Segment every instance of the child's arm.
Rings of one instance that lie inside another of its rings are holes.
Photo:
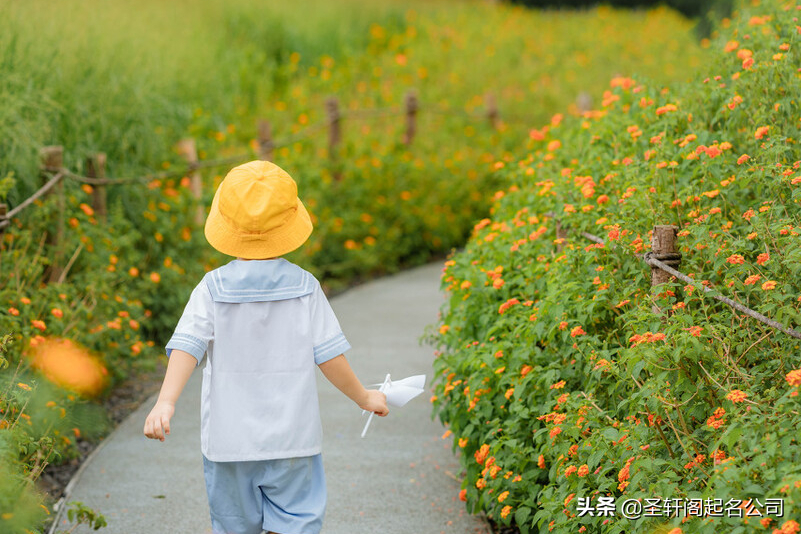
[[[344,355],[340,355],[320,364],[319,368],[327,379],[344,394],[356,403],[363,409],[375,413],[380,416],[386,416],[388,412],[385,395],[377,390],[367,390],[357,378]]]
[[[164,441],[166,435],[170,433],[170,420],[173,415],[176,402],[198,362],[195,357],[184,351],[177,349],[172,349],[164,379],[157,402],[146,419],[144,427],[144,434],[149,438]]]

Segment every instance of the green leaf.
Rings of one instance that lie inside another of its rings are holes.
[[[520,525],[524,524],[529,517],[532,511],[530,507],[524,506],[517,509],[515,513],[515,520],[516,524]]]
[[[640,373],[644,367],[646,362],[643,358],[636,363],[634,365],[631,372],[631,376],[636,379],[639,378]]]

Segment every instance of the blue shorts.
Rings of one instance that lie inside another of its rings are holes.
[[[261,534],[262,530],[279,534],[318,534],[321,530],[327,497],[322,458],[320,454],[306,457],[244,462],[211,462],[204,457],[204,471],[214,534]]]

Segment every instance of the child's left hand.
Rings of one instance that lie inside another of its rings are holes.
[[[145,422],[144,429],[145,436],[151,439],[158,439],[163,442],[165,438],[170,432],[170,420],[174,413],[175,408],[174,405],[163,401],[158,401],[147,417]]]

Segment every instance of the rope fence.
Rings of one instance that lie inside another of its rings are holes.
[[[679,266],[682,256],[677,250],[676,241],[678,227],[671,225],[657,225],[653,227],[652,240],[652,250],[642,255],[634,254],[652,268],[652,287],[657,287],[668,281],[673,277],[693,286],[704,294],[717,300],[744,314],[786,334],[797,339],[801,339],[801,333],[780,323],[725,296],[682,273],[675,268]],[[555,220],[557,239],[564,237],[566,229],[552,211],[544,215]],[[595,243],[605,245],[605,241],[600,237],[584,232],[575,232],[579,235]],[[654,310],[658,315],[663,312],[654,304]],[[563,250],[560,242],[558,251]]]
[[[327,118],[296,133],[278,140],[272,139],[272,124],[266,120],[258,121],[258,157],[271,161],[275,150],[308,139],[326,129],[329,131],[328,149],[330,158],[335,161],[337,149],[342,139],[342,120],[363,120],[404,116],[406,120],[402,143],[410,147],[417,133],[417,117],[419,112],[459,117],[469,120],[487,120],[492,128],[497,129],[501,123],[495,97],[488,94],[485,99],[486,112],[480,113],[441,109],[434,106],[421,106],[416,93],[411,90],[405,95],[403,108],[393,107],[342,111],[336,98],[328,98],[325,103]],[[87,177],[66,168],[47,159],[50,152],[64,150],[59,147],[42,147],[41,173],[50,177],[49,181],[27,199],[11,210],[4,204],[0,204],[0,231],[9,225],[11,220],[23,210],[47,194],[64,178],[95,186],[142,184],[154,181],[181,177],[200,170],[232,165],[246,161],[252,157],[252,152],[236,154],[228,157],[210,160],[199,160],[189,140],[183,140],[178,144],[185,147],[182,151],[187,162],[184,168],[148,173],[140,176],[109,178],[103,177],[106,155],[100,152],[86,161]]]
[[[85,159],[85,176],[63,167],[63,146],[48,146],[40,148],[40,188],[10,211],[5,203],[0,203],[0,234],[27,208],[43,198],[55,197],[58,215],[56,231],[47,235],[47,244],[55,248],[54,258],[45,275],[46,282],[63,281],[66,268],[61,268],[63,252],[58,245],[62,242],[65,230],[65,198],[63,184],[66,179],[92,186],[92,208],[100,220],[106,221],[106,186],[119,185],[139,185],[161,180],[189,177],[191,193],[198,203],[194,219],[197,224],[203,224],[204,209],[200,202],[202,191],[201,170],[234,165],[253,159],[253,151],[211,160],[200,160],[194,138],[179,140],[176,147],[185,162],[184,166],[175,169],[153,172],[131,177],[105,177],[106,154],[101,152]],[[483,113],[446,109],[436,105],[421,105],[415,90],[407,91],[402,107],[341,110],[338,98],[332,97],[325,101],[326,118],[283,138],[273,139],[273,125],[267,120],[257,121],[257,158],[272,161],[275,150],[303,141],[328,130],[328,158],[334,165],[333,176],[338,182],[343,175],[337,168],[339,147],[342,141],[342,125],[344,120],[363,120],[405,117],[401,142],[408,147],[412,145],[417,133],[417,122],[420,111],[435,115],[457,117],[471,121],[485,121],[490,128],[497,130],[503,125],[494,95],[485,95]],[[531,124],[524,117],[516,116],[511,122]]]

